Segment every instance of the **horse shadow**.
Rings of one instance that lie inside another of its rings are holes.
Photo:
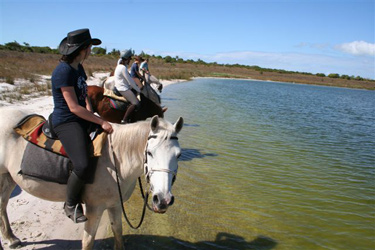
[[[178,239],[174,237],[150,235],[123,235],[123,241],[126,249],[182,249],[197,249],[201,250],[224,249],[253,250],[270,250],[276,247],[277,243],[274,239],[260,235],[251,241],[247,241],[241,236],[223,232],[217,234],[215,241],[207,241],[191,242]],[[66,240],[45,240],[47,241],[31,242],[29,243],[23,242],[22,246],[44,244],[49,246],[40,249],[52,250],[53,249],[81,249],[81,240],[76,240],[72,241]],[[95,249],[105,250],[114,248],[114,237],[95,241],[94,248]]]
[[[207,153],[203,154],[199,151],[202,151],[198,149],[185,148],[182,148],[181,151],[181,156],[179,159],[179,161],[190,161],[194,159],[198,159],[208,157],[215,157],[219,155],[215,153]]]
[[[216,239],[212,241],[205,241],[193,242],[185,241],[172,237],[165,236],[145,235],[129,235],[123,236],[124,242],[126,249],[196,249],[202,250],[223,249],[253,250],[268,250],[272,249],[278,245],[276,241],[268,237],[260,235],[253,240],[247,241],[241,236],[223,232],[221,232],[216,235]],[[113,249],[113,239],[105,239],[101,241],[98,241],[95,247],[99,249]]]

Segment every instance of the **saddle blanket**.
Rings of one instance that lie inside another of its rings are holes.
[[[43,150],[39,147],[31,143],[27,143],[22,160],[21,166],[21,170],[18,174],[24,175],[51,182],[55,182],[61,184],[66,184],[71,172],[73,168],[71,161],[67,158],[55,153],[45,150]]]
[[[129,103],[117,100],[110,98],[109,99],[109,104],[111,108],[116,109],[122,111],[126,111],[129,105]]]
[[[67,155],[60,141],[61,140],[56,140],[49,138],[43,133],[42,128],[46,120],[43,116],[32,114],[34,115],[29,115],[22,119],[14,128],[15,132],[16,132],[28,141],[38,146],[47,150],[63,156],[67,158]],[[101,152],[102,148],[106,141],[107,137],[107,133],[102,132],[96,136],[92,143],[91,150],[93,156],[101,156]]]
[[[28,141],[22,160],[20,174],[39,179],[62,184],[66,184],[71,172],[73,168],[71,161],[69,160],[63,147],[60,141],[49,138],[43,133],[42,128],[46,121],[43,116],[33,114],[25,117],[20,121],[14,129],[15,131]],[[107,134],[103,132],[97,135],[92,144],[92,156],[100,156],[102,148],[106,140]],[[87,183],[92,183],[95,172],[97,157],[90,157],[92,169],[88,175]]]
[[[22,160],[21,169],[18,174],[32,178],[44,180],[49,182],[53,182],[61,184],[66,184],[71,173],[73,169],[73,165],[69,159],[58,154],[42,149],[38,146],[29,142],[26,147]],[[94,182],[95,171],[96,169],[97,157],[90,157],[90,169],[88,173],[85,182],[91,184]]]

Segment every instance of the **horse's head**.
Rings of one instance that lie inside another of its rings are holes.
[[[167,123],[155,116],[151,119],[151,128],[146,149],[145,162],[145,172],[146,178],[150,185],[150,192],[151,190],[153,208],[154,212],[162,213],[166,212],[167,208],[172,205],[174,201],[174,197],[171,192],[172,186],[176,178],[178,167],[178,159],[181,154],[181,149],[178,140],[177,135],[183,127],[183,119],[180,117],[174,125]]]

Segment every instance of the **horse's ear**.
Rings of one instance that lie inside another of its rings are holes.
[[[183,126],[183,122],[184,122],[182,117],[179,117],[177,121],[174,125],[174,126],[176,133],[179,133],[181,130]]]
[[[155,134],[159,125],[159,119],[157,115],[153,116],[153,117],[151,121],[151,129]]]

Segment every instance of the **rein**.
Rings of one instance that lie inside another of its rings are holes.
[[[112,142],[111,135],[108,135],[109,139],[109,142],[111,147],[114,165],[116,174],[116,178],[118,190],[119,193],[121,206],[124,217],[128,224],[132,229],[138,229],[141,225],[143,222],[145,214],[146,208],[146,206],[148,201],[149,191],[148,193],[147,191],[145,196],[142,188],[140,176],[138,179],[143,199],[144,197],[144,203],[141,218],[137,226],[133,226],[128,218],[126,214],[125,209],[123,202],[121,189],[120,184],[119,176],[117,168],[115,162],[115,154],[113,148]]]

